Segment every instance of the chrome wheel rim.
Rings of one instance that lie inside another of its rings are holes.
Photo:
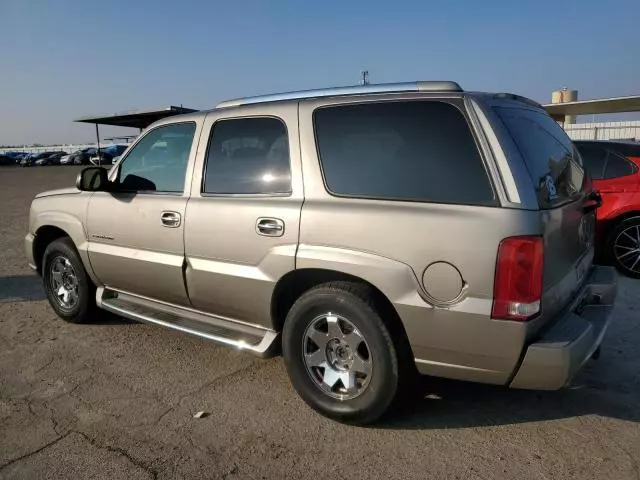
[[[625,268],[634,273],[640,273],[640,226],[636,225],[634,226],[630,226],[620,232],[614,242],[614,254],[618,263]]]
[[[65,256],[56,256],[50,264],[49,271],[50,287],[55,299],[59,306],[67,310],[75,307],[78,302],[78,279],[74,268],[70,261]]]
[[[303,336],[303,359],[307,372],[318,388],[331,397],[343,400],[352,399],[362,394],[368,386],[372,372],[372,364],[371,351],[362,333],[345,317],[328,312],[314,318],[306,329]]]

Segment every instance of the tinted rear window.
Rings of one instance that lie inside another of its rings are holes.
[[[203,192],[214,194],[283,194],[291,192],[291,180],[288,137],[286,127],[282,121],[273,117],[253,118],[219,120],[213,127],[207,157]]]
[[[545,112],[523,108],[497,107],[496,111],[506,126],[517,146],[524,160],[537,192],[539,207],[544,208],[552,208],[574,200],[580,197],[583,186],[584,174],[580,156],[577,152],[572,142],[561,127],[549,116]]]
[[[436,101],[403,101],[326,107],[316,110],[314,118],[318,147],[327,189],[333,194],[359,197],[477,205],[494,204],[494,194],[478,150],[466,120],[461,111],[452,104]]]

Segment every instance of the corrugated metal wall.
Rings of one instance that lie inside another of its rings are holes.
[[[607,140],[620,139],[640,141],[640,121],[628,121],[624,122],[611,122],[589,123],[582,123],[565,125],[565,129],[570,138],[574,140]]]

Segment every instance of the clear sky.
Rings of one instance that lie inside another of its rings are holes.
[[[0,144],[93,141],[93,126],[73,123],[72,119],[92,114],[181,104],[192,108],[210,108],[223,99],[273,92],[358,83],[360,70],[369,69],[371,83],[434,79],[453,79],[469,90],[512,91],[548,103],[553,90],[565,86],[579,90],[579,98],[640,94],[640,0],[524,1],[397,1],[323,0],[274,1],[108,0],[0,0]]]

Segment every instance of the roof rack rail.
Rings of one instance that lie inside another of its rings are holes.
[[[411,92],[462,92],[463,90],[458,83],[451,81],[419,81],[415,82],[361,85],[308,90],[272,94],[242,98],[224,101],[218,104],[215,108],[224,108],[250,104],[310,98],[380,93]]]

